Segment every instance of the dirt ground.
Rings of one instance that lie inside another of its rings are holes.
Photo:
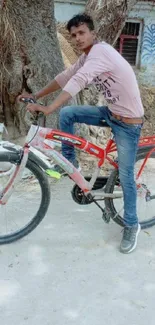
[[[78,205],[72,200],[70,192],[73,185],[69,179],[65,178],[59,184],[51,186],[51,203],[47,215],[38,227],[30,234],[23,239],[9,245],[3,245],[0,249],[1,266],[0,271],[0,306],[1,324],[6,325],[12,324],[25,325],[80,325],[125,325],[154,325],[155,311],[154,307],[155,285],[154,277],[155,271],[155,257],[154,253],[155,241],[155,227],[150,228],[146,231],[141,231],[138,240],[138,245],[136,251],[126,256],[119,252],[120,241],[122,237],[121,228],[113,222],[107,225],[103,222],[100,210],[94,205],[82,206]],[[16,211],[16,204],[11,209],[17,213],[11,215],[16,217],[16,223],[21,221],[21,210]],[[31,200],[33,204],[26,207],[29,212],[33,210],[37,197],[34,191]]]

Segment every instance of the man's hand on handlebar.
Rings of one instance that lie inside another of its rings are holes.
[[[37,112],[41,112],[46,115],[48,110],[47,106],[44,106],[36,103],[36,101],[32,95],[31,97],[29,96],[30,97],[26,96],[25,98],[25,95],[21,95],[18,97],[18,101],[22,102],[29,105],[26,106],[26,107],[28,111],[30,111],[32,113]]]
[[[29,103],[26,108],[27,108],[28,111],[32,113],[37,112],[41,112],[46,115],[48,114],[48,108],[49,107],[45,106],[35,103]]]
[[[47,106],[43,106],[35,103],[35,104],[30,101],[27,107],[27,108],[30,112],[34,112],[37,111],[42,112],[46,115],[48,115],[52,113],[63,106],[66,102],[72,98],[71,94],[63,90],[57,98],[53,101],[51,105]],[[22,99],[21,97],[20,100]],[[35,98],[34,99],[35,101]]]
[[[42,105],[35,103],[28,103],[27,107],[26,105],[27,110],[31,112],[31,113],[38,112],[42,112],[46,114],[46,107]]]

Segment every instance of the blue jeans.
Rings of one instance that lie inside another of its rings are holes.
[[[138,220],[136,208],[137,195],[136,186],[134,179],[134,167],[140,134],[142,125],[138,124],[127,124],[117,120],[112,115],[108,107],[81,106],[69,106],[61,109],[60,114],[60,129],[65,132],[72,134],[74,134],[74,123],[84,123],[88,125],[102,126],[101,120],[105,120],[111,128],[115,138],[118,153],[119,175],[120,180],[123,191],[124,201],[124,221],[126,225],[132,226],[137,224]],[[72,162],[75,158],[75,152],[73,147],[65,144],[62,144],[62,153],[66,158]]]

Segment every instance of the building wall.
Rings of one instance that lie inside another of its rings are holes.
[[[141,69],[137,70],[137,75],[141,83],[155,85],[155,4],[150,3],[152,2],[140,1],[134,8],[130,13],[129,16],[130,19],[136,19],[141,20],[142,24],[142,31],[140,43],[140,68]]]
[[[55,0],[55,16],[57,21],[60,22],[64,22],[69,20],[74,15],[79,13],[80,12],[84,11],[86,0]]]

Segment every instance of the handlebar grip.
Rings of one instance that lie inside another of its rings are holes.
[[[22,97],[20,100],[21,102],[26,103],[32,103],[32,104],[37,102],[32,98],[26,98]]]

